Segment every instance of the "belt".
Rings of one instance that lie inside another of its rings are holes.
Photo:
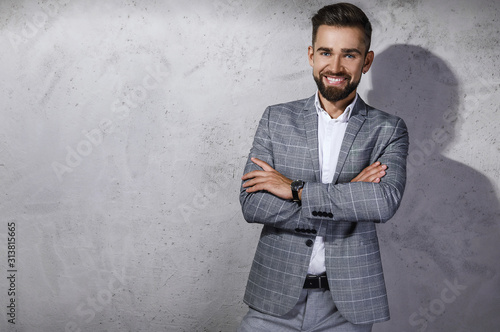
[[[322,289],[329,290],[328,280],[326,274],[327,273],[324,273],[320,275],[307,275],[304,284],[303,288],[306,289]]]

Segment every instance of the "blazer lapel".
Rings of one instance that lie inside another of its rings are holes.
[[[318,118],[314,103],[315,99],[314,95],[308,99],[304,108],[303,116],[307,140],[307,145],[311,154],[311,158],[313,165],[313,170],[315,174],[316,181],[321,182],[320,169],[319,162],[318,139]]]
[[[366,112],[366,105],[362,99],[358,95],[358,100],[357,100],[351,113],[341,147],[335,173],[333,178],[332,183],[336,183],[342,170],[346,160],[347,156],[358,133],[361,127],[365,120]]]

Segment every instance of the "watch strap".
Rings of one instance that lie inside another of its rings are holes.
[[[299,190],[303,188],[305,183],[304,181],[300,180],[294,180],[291,185],[291,189],[292,193],[293,201],[298,202],[300,202],[299,194]]]

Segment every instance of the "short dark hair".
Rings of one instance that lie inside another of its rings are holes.
[[[324,25],[339,27],[359,27],[364,31],[365,37],[365,43],[367,47],[366,53],[368,52],[370,47],[371,42],[372,26],[367,16],[361,9],[354,5],[349,3],[338,3],[336,4],[328,5],[320,9],[312,18],[313,31],[312,34],[312,44],[315,44],[317,33],[319,26]]]

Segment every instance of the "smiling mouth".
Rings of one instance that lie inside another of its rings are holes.
[[[329,76],[323,75],[324,79],[325,78],[329,85],[337,86],[342,84],[348,80],[348,78],[347,77],[333,76]]]

